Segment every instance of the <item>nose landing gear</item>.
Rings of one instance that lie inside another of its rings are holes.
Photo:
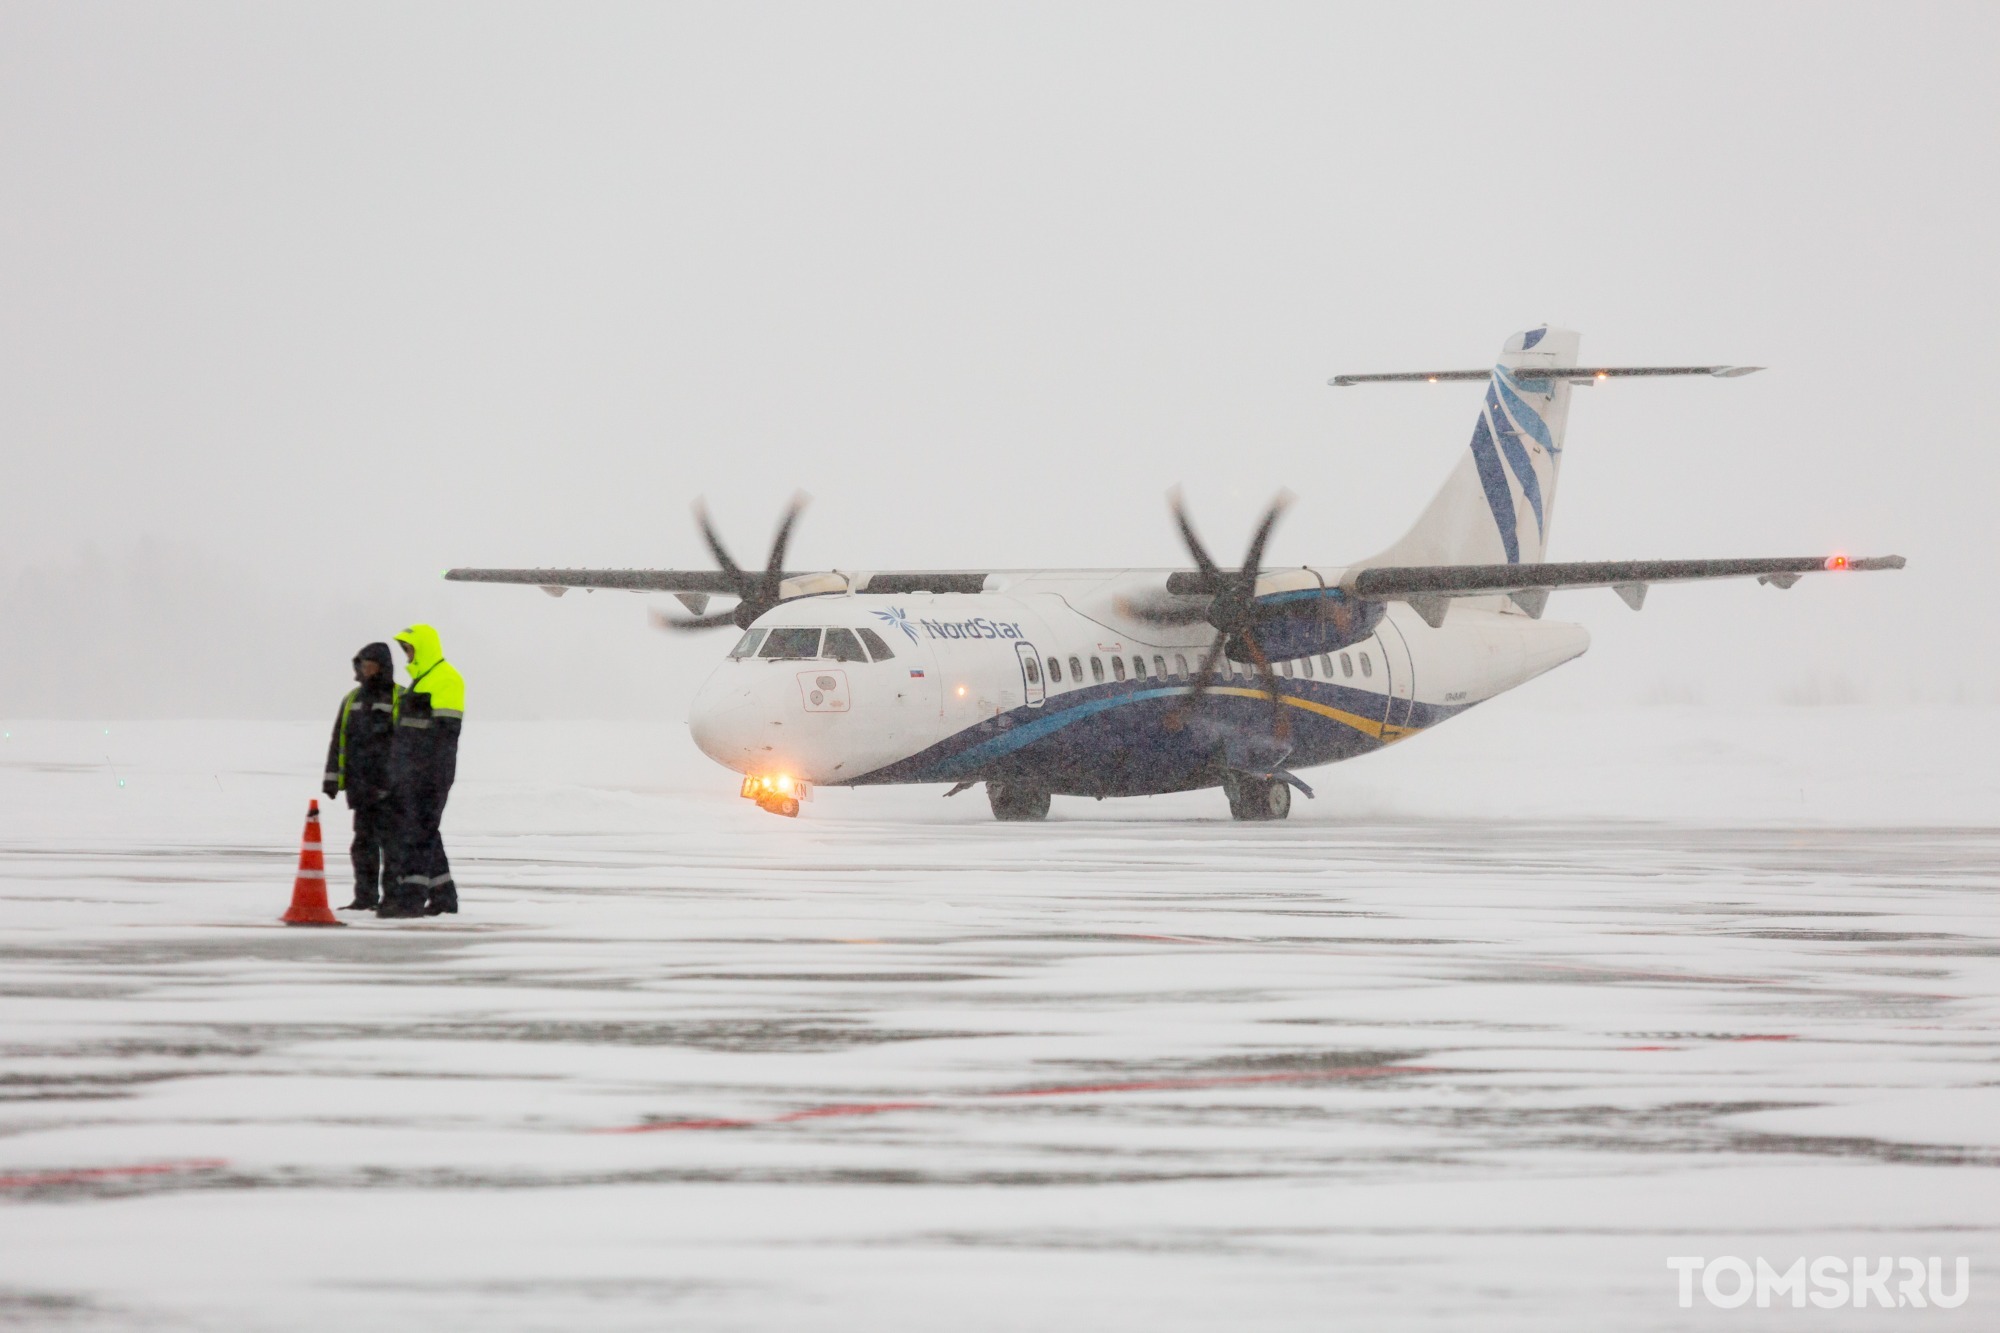
[[[750,775],[743,780],[739,795],[752,800],[762,809],[785,817],[797,817],[800,812],[800,799],[810,795],[809,787],[786,776]]]

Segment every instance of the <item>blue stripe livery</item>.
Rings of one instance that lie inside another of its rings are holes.
[[[1513,497],[1487,423],[1486,415],[1482,413],[1475,426],[1471,448],[1482,486],[1502,541],[1508,563],[1520,563],[1519,543]]]
[[[1540,486],[1534,467],[1525,447],[1501,406],[1496,392],[1490,386],[1487,395],[1487,410],[1504,457],[1518,480],[1536,518],[1538,539],[1545,539],[1545,524]]]

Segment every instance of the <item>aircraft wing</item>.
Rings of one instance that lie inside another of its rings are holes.
[[[572,588],[671,593],[697,616],[703,612],[711,595],[743,596],[741,577],[722,570],[456,568],[445,571],[444,578],[453,581],[535,586],[552,596],[561,596]],[[792,571],[778,574],[783,597],[852,590],[879,593],[939,592],[944,593],[976,593],[983,590],[989,573],[982,571],[894,571],[851,576],[833,571]]]
[[[1907,563],[1901,555],[1861,558],[1830,556],[1737,559],[1663,560],[1364,568],[1350,573],[1340,584],[1350,594],[1371,601],[1405,600],[1432,626],[1442,625],[1450,598],[1505,594],[1531,616],[1539,617],[1551,590],[1611,586],[1634,610],[1642,606],[1646,590],[1653,583],[1755,577],[1761,583],[1787,589],[1807,573],[1899,569]]]
[[[452,581],[531,585],[557,596],[571,588],[703,594],[733,594],[737,588],[730,575],[720,570],[685,571],[642,569],[512,569],[456,568],[446,571],[444,577]]]

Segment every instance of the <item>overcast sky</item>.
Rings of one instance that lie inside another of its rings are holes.
[[[1579,389],[1549,554],[1553,559],[1902,552],[1909,570],[1795,587],[1662,588],[1636,617],[1608,593],[1558,595],[1549,613],[1589,625],[1597,647],[1537,690],[1540,702],[1999,699],[1989,576],[2000,487],[1995,441],[2000,8],[1990,5],[1583,6],[1233,5],[367,5],[0,5],[0,716],[330,715],[358,644],[429,618],[489,715],[677,716],[730,635],[671,641],[645,626],[645,598],[442,585],[450,564],[704,566],[688,504],[706,494],[747,563],[794,487],[814,495],[793,564],[858,568],[1177,564],[1163,492],[1183,483],[1212,546],[1239,550],[1261,503],[1282,484],[1300,496],[1271,560],[1338,564],[1381,548],[1407,525],[1466,445],[1477,386],[1328,389],[1332,372],[1485,365],[1510,331],[1547,321],[1579,329],[1593,361],[1762,363],[1753,378]]]

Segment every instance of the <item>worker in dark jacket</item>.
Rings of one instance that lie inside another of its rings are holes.
[[[389,771],[395,703],[402,691],[393,679],[393,662],[386,643],[368,643],[352,660],[357,687],[343,699],[332,733],[322,788],[329,801],[345,790],[353,821],[351,856],[355,878],[354,901],[342,910],[373,910],[378,907],[391,849],[394,812]]]
[[[410,917],[458,912],[457,892],[440,834],[440,820],[453,782],[464,707],[464,682],[455,668],[444,659],[436,629],[418,623],[394,637],[406,655],[410,683],[396,702],[394,738],[390,755],[390,779],[396,806],[395,879],[377,913],[383,917]]]

